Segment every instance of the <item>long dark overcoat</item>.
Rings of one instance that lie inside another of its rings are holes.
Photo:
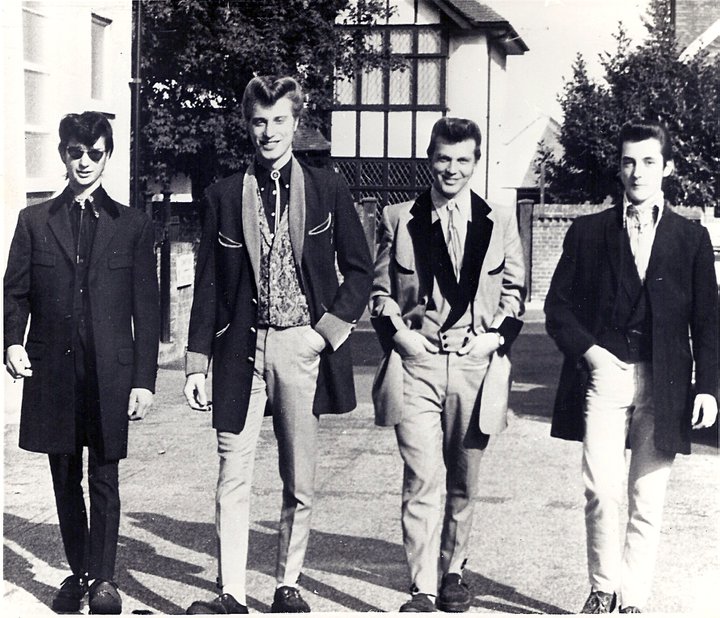
[[[238,434],[244,427],[251,389],[256,341],[258,304],[258,267],[260,252],[260,235],[257,212],[243,196],[244,191],[252,190],[243,171],[211,185],[206,192],[203,232],[198,252],[193,303],[189,328],[188,354],[212,359],[213,428]],[[290,187],[289,230],[294,259],[309,306],[311,323],[314,327],[326,313],[345,324],[355,324],[366,307],[372,283],[372,263],[364,233],[347,187],[338,174],[322,169],[302,165],[294,161]],[[347,342],[335,349],[329,347],[322,352],[313,408],[314,414],[349,412],[356,406],[350,347]],[[342,276],[342,283],[338,279],[337,268]]]
[[[4,346],[23,344],[28,318],[30,326],[25,347],[32,364],[33,376],[24,380],[20,430],[20,447],[31,451],[58,454],[73,453],[75,449],[73,336],[76,328],[73,298],[76,254],[65,192],[52,200],[21,210],[10,250],[4,285]],[[154,392],[159,340],[159,312],[153,225],[144,213],[121,205],[111,199],[101,187],[94,195],[99,214],[88,272],[88,285],[100,396],[100,414],[105,458],[122,459],[127,455],[128,427],[127,407],[131,388],[145,388]]]
[[[657,448],[674,453],[689,453],[692,404],[695,393],[718,394],[718,293],[711,240],[705,228],[682,217],[666,206],[658,225],[646,276],[646,284],[652,319],[652,342],[653,392],[656,419],[654,440]],[[552,436],[581,441],[585,432],[584,411],[588,371],[582,355],[594,343],[602,325],[602,318],[612,312],[618,293],[624,230],[620,205],[610,209],[576,219],[567,232],[561,257],[553,277],[545,305],[547,330],[565,356],[554,409]],[[692,388],[693,359],[695,363],[695,382]]]

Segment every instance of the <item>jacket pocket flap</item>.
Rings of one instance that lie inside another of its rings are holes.
[[[52,252],[37,250],[32,252],[31,263],[35,264],[47,266],[55,266],[55,256]]]
[[[505,259],[503,259],[503,260],[499,266],[488,271],[489,276],[490,275],[495,275],[499,274],[504,270],[505,264]]]
[[[238,249],[243,247],[242,242],[236,241],[222,233],[223,232],[218,231],[218,243],[222,246],[233,249]]]
[[[412,245],[406,250],[402,244],[396,243],[394,255],[395,261],[401,272],[410,273],[415,273],[415,260]]]
[[[333,214],[329,213],[327,219],[322,223],[308,231],[308,235],[315,235],[320,234],[330,229],[332,220],[332,215]]]
[[[109,268],[113,269],[122,268],[128,268],[132,266],[132,259],[129,253],[118,253],[110,256],[108,260]]]

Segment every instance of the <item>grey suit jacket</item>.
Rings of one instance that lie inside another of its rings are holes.
[[[433,236],[439,232],[431,224],[432,203],[429,190],[416,200],[386,207],[384,211],[370,303],[371,319],[386,353],[377,372],[373,390],[376,425],[395,425],[402,419],[403,397],[402,365],[399,355],[392,350],[392,335],[401,328],[419,328],[435,284],[432,260],[439,257],[430,250],[439,243]],[[525,271],[522,248],[514,212],[510,209],[492,208],[481,198],[472,193],[472,220],[469,224],[462,269],[455,302],[450,313],[460,314],[470,305],[478,333],[498,327],[506,316],[519,317],[523,311]],[[482,433],[497,434],[505,428],[511,364],[507,354],[492,354],[482,394],[479,422]]]

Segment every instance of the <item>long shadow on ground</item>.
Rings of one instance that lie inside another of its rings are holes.
[[[306,563],[308,570],[326,572],[401,592],[407,591],[407,575],[404,552],[401,545],[377,539],[312,531]],[[142,583],[133,573],[146,573],[187,586],[207,590],[206,600],[216,595],[215,582],[209,580],[200,567],[189,562],[162,555],[150,544],[122,535],[119,540],[116,580],[121,590],[147,608],[165,614],[182,614],[185,610]],[[188,522],[153,513],[134,512],[128,514],[134,525],[187,550],[214,555],[215,531],[211,523]],[[29,554],[58,569],[66,569],[58,525],[32,522],[6,512],[3,519],[5,537]],[[474,607],[514,613],[568,613],[561,609],[520,593],[516,589],[468,570],[466,576],[475,593]],[[57,588],[35,580],[32,563],[6,544],[4,548],[4,579],[24,590],[49,607]],[[276,522],[262,521],[257,523],[269,531],[250,530],[249,569],[272,577],[275,568]],[[301,584],[314,593],[354,612],[383,611],[387,609],[364,601],[345,591],[309,575],[303,575]],[[247,604],[253,611],[268,612],[270,607],[250,596]],[[125,612],[141,612],[138,608],[126,607]]]

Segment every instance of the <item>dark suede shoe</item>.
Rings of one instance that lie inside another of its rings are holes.
[[[642,613],[642,612],[639,608],[635,606],[630,606],[624,607],[620,606],[619,613]]]
[[[64,579],[52,603],[51,608],[56,612],[77,612],[81,609],[82,601],[88,590],[87,581],[86,577],[73,574]]]
[[[440,591],[437,600],[437,608],[445,612],[459,613],[468,611],[471,601],[470,591],[468,586],[462,579],[461,575],[454,573],[447,573],[442,580]]]
[[[103,614],[105,615],[122,613],[122,603],[121,598],[115,583],[111,581],[96,579],[89,589],[89,614]]]
[[[616,603],[616,594],[592,590],[583,607],[580,613],[585,614],[593,614],[610,613],[614,610]]]
[[[276,589],[273,602],[271,608],[271,612],[276,613],[308,613],[311,611],[309,605],[303,599],[298,589],[291,586],[282,586]]]
[[[399,609],[399,612],[434,612],[436,611],[434,602],[430,596],[424,593],[414,593],[409,601],[405,602]]]
[[[186,611],[186,615],[219,614],[248,614],[248,608],[244,605],[240,603],[230,594],[221,594],[210,602],[196,601],[191,604]]]

